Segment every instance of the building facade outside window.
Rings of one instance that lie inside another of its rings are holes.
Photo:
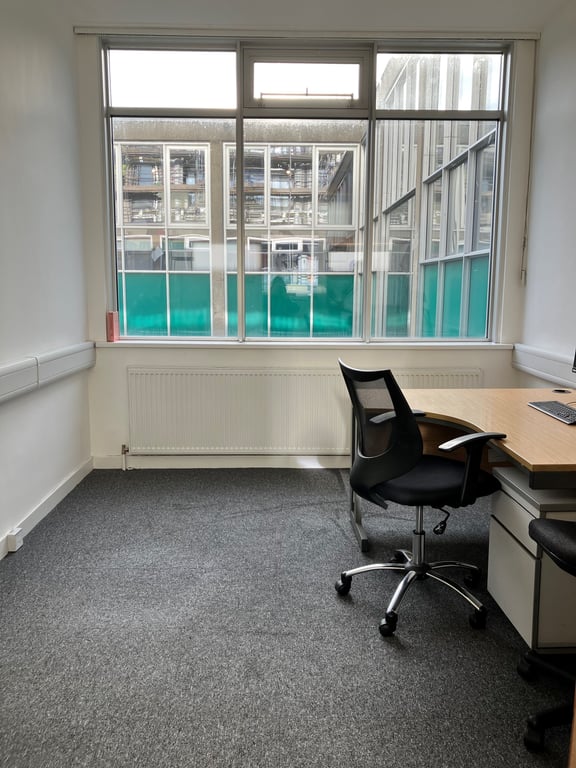
[[[504,51],[394,53],[383,46],[282,47],[261,45],[229,50],[212,44],[176,50],[134,48],[121,39],[107,41],[107,104],[114,192],[117,292],[121,336],[142,337],[259,340],[484,339],[488,338],[503,112]]]

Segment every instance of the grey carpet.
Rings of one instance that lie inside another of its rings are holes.
[[[469,608],[456,594],[431,581],[418,582],[404,601],[395,637],[383,639],[378,632],[378,622],[398,576],[376,572],[354,579],[349,597],[340,598],[332,587],[342,568],[387,556],[395,547],[408,545],[413,513],[396,507],[385,516],[366,504],[365,521],[374,545],[369,555],[361,555],[348,523],[346,473],[326,470],[146,470],[128,472],[95,470],[25,538],[24,548],[0,561],[0,765],[12,768],[138,767],[147,768],[360,768],[397,765],[406,768],[481,768],[523,766],[565,767],[568,728],[548,737],[545,754],[528,754],[521,740],[526,715],[561,698],[562,686],[544,679],[530,685],[517,675],[516,662],[525,645],[483,589],[477,591],[490,610],[487,628],[481,632],[468,626]],[[486,503],[452,514],[444,537],[428,536],[431,558],[455,557],[486,565],[489,508]],[[425,516],[431,528],[440,516],[432,511]]]

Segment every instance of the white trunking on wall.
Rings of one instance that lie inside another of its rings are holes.
[[[488,577],[488,590],[530,648],[543,652],[576,652],[576,579],[560,569],[540,549],[528,534],[528,525],[532,519],[542,517],[571,520],[576,520],[576,490],[536,490],[529,487],[527,475],[517,468],[507,467],[494,469],[503,489],[494,496],[490,529]]]

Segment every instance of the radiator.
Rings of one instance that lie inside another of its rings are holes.
[[[128,368],[129,432],[129,450],[132,455],[252,454],[315,455],[345,454],[349,452],[350,436],[350,406],[340,370],[311,369],[299,370],[278,369],[258,370],[247,369],[143,368]],[[482,383],[481,369],[407,369],[393,371],[401,386],[416,388],[441,387],[479,387]]]

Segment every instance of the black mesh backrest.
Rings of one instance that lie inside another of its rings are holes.
[[[355,491],[363,495],[376,485],[408,472],[418,461],[422,455],[422,438],[415,418],[410,407],[390,370],[361,370],[351,368],[339,360],[340,367],[352,402],[356,424],[358,448],[351,471],[350,482]]]

